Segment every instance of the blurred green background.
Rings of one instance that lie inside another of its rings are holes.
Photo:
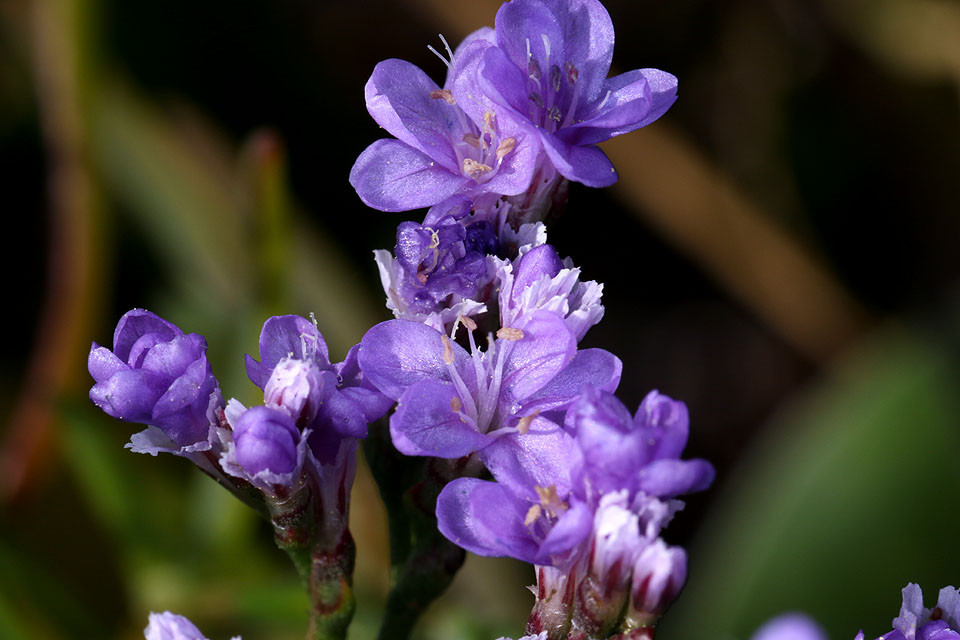
[[[960,375],[960,3],[928,0],[607,1],[617,29],[616,70],[659,67],[680,77],[680,99],[661,122],[605,146],[621,173],[620,184],[603,192],[573,186],[567,213],[551,228],[551,240],[605,286],[606,317],[585,342],[610,349],[625,361],[621,398],[633,406],[653,387],[688,402],[694,423],[689,455],[710,458],[719,470],[715,488],[691,500],[666,533],[670,542],[689,546],[689,586],[662,624],[657,640],[746,639],[761,621],[783,610],[808,610],[838,639],[880,635],[899,609],[899,588],[915,580],[932,596],[940,586],[960,583]],[[6,347],[2,354],[0,457],[0,639],[137,638],[150,611],[170,609],[191,617],[213,639],[242,633],[246,640],[302,638],[307,603],[288,560],[272,547],[269,528],[182,459],[133,455],[122,448],[132,429],[97,413],[87,400],[86,354],[91,340],[108,343],[117,318],[132,306],[146,307],[206,338],[225,395],[252,401],[255,389],[243,374],[242,353],[255,353],[260,324],[269,314],[314,312],[336,358],[386,314],[370,250],[392,246],[396,223],[416,216],[367,211],[346,182],[354,157],[382,133],[364,111],[362,87],[376,62],[389,56],[411,60],[439,79],[445,69],[425,48],[441,31],[453,42],[494,18],[494,0],[0,0],[0,168],[5,226]],[[422,638],[480,640],[522,634],[533,571],[513,561],[472,558],[418,630]],[[361,467],[351,513],[359,550],[355,638],[373,638],[389,578],[384,516],[368,472]]]

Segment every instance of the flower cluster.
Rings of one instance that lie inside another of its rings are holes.
[[[342,363],[331,364],[323,337],[312,322],[299,316],[272,317],[264,324],[259,343],[261,362],[247,356],[248,378],[264,391],[264,404],[247,409],[235,398],[224,404],[218,382],[205,358],[206,342],[202,336],[183,333],[178,327],[146,310],[135,309],[122,316],[115,331],[113,351],[93,343],[87,365],[96,383],[89,393],[94,403],[108,414],[121,420],[148,424],[148,428],[132,437],[128,447],[139,453],[169,452],[188,458],[246,501],[254,500],[269,512],[300,491],[314,492],[327,514],[334,514],[329,531],[342,533],[346,525],[347,501],[354,471],[357,440],[366,436],[368,424],[383,415],[392,403],[365,381],[357,365],[356,346]]]
[[[473,200],[480,216],[496,218],[510,217],[514,225],[542,218],[565,192],[565,181],[572,180],[594,187],[611,185],[617,178],[615,168],[595,144],[654,122],[676,100],[676,77],[655,69],[639,69],[608,79],[615,33],[608,13],[598,0],[516,0],[503,4],[497,14],[494,29],[482,28],[467,37],[454,52],[447,47],[447,73],[442,88],[412,63],[394,59],[378,63],[365,88],[366,105],[372,117],[395,138],[376,141],[361,154],[351,172],[350,181],[366,205],[386,211],[403,211],[436,205],[456,194]]]
[[[614,395],[622,374],[622,361],[605,349],[580,347],[581,339],[603,318],[602,284],[582,279],[580,269],[547,241],[546,224],[565,205],[568,181],[606,187],[618,177],[597,143],[656,121],[676,99],[676,78],[662,71],[644,68],[608,79],[614,42],[611,19],[598,0],[513,0],[500,7],[493,28],[479,29],[446,56],[447,74],[441,87],[411,63],[391,59],[378,64],[364,89],[368,111],[395,138],[376,141],[357,158],[349,179],[364,203],[387,212],[430,207],[422,221],[400,222],[393,251],[374,252],[388,306],[395,318],[371,327],[341,363],[331,363],[324,339],[311,321],[294,315],[269,318],[260,333],[259,361],[247,355],[247,376],[263,393],[263,404],[247,408],[234,398],[225,403],[204,355],[205,341],[147,312],[134,310],[120,320],[112,352],[95,344],[90,356],[93,401],[114,417],[150,425],[131,442],[135,451],[167,451],[190,458],[242,497],[256,496],[273,522],[278,544],[291,552],[315,598],[314,610],[328,612],[345,601],[331,585],[348,584],[352,555],[342,550],[358,438],[366,437],[369,424],[389,412],[389,440],[399,454],[457,461],[429,499],[437,530],[452,543],[481,555],[513,557],[536,565],[537,599],[526,629],[530,640],[601,639],[617,634],[646,635],[686,583],[686,552],[665,542],[661,532],[683,504],[677,497],[709,487],[715,473],[708,461],[680,459],[690,431],[687,406],[653,390],[632,414]],[[203,638],[187,620],[166,613],[152,619],[147,638],[187,637]],[[305,560],[296,550],[306,544],[314,554]],[[330,566],[346,571],[331,579]]]

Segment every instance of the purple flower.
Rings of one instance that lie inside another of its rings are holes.
[[[420,321],[444,332],[459,316],[470,317],[486,310],[484,300],[489,297],[493,276],[492,265],[488,266],[488,254],[495,255],[499,252],[498,236],[491,221],[470,217],[472,202],[465,197],[456,196],[430,209],[422,225],[412,222],[403,222],[398,227],[395,257],[387,251],[379,250],[374,252],[387,300],[387,305],[397,318]]]
[[[357,348],[352,349],[343,363],[331,364],[323,337],[312,322],[298,315],[274,316],[264,323],[259,340],[261,363],[246,355],[247,373],[252,382],[264,390],[267,404],[284,408],[299,428],[310,429],[309,444],[314,456],[323,464],[336,459],[342,438],[361,438],[366,436],[368,423],[382,416],[393,403],[364,381],[356,362]]]
[[[499,303],[502,326],[512,326],[520,322],[524,315],[542,309],[551,311],[560,315],[579,342],[590,328],[601,320],[605,308],[600,303],[603,285],[594,281],[580,282],[580,270],[574,267],[571,260],[561,261],[556,251],[551,245],[541,244],[530,249],[514,262],[499,261],[497,275],[500,285]]]
[[[358,158],[350,173],[350,183],[367,206],[387,211],[401,211],[432,206],[456,194],[471,196],[484,193],[515,195],[524,192],[530,184],[539,151],[539,138],[527,125],[489,110],[468,114],[457,104],[461,97],[446,84],[443,90],[419,68],[403,60],[389,59],[376,66],[365,88],[366,107],[375,121],[396,138],[379,140],[366,149]],[[462,46],[448,61],[448,66],[458,64]]]
[[[168,611],[161,613],[150,613],[148,625],[144,631],[146,640],[208,640],[192,622],[185,617]],[[240,640],[239,635],[232,640]]]
[[[90,399],[106,413],[121,420],[151,425],[147,430],[134,436],[128,446],[139,452],[156,454],[159,450],[183,454],[211,449],[210,436],[211,426],[216,423],[215,412],[223,406],[218,383],[206,358],[206,340],[198,334],[184,334],[178,327],[146,310],[133,309],[121,318],[115,330],[112,351],[93,342],[88,359],[88,370],[96,382],[90,391]]]
[[[438,528],[446,537],[463,548],[483,556],[507,556],[535,564],[558,566],[566,570],[576,562],[593,527],[594,511],[571,493],[570,469],[576,465],[578,454],[574,441],[560,427],[543,418],[536,418],[527,434],[515,433],[502,438],[481,452],[481,457],[498,482],[461,478],[450,482],[440,493],[437,503]]]
[[[471,347],[470,353],[430,326],[403,320],[386,321],[370,329],[361,342],[360,364],[366,378],[385,395],[399,402],[389,424],[395,447],[405,454],[457,458],[484,448],[506,433],[526,431],[539,413],[562,410],[574,400],[586,384],[615,389],[619,381],[620,363],[616,357],[602,350],[577,351],[575,338],[558,315],[543,310],[529,314],[518,326],[500,328],[484,352],[476,348],[472,332],[468,333]]]
[[[798,613],[786,613],[767,622],[752,636],[751,640],[827,640],[827,636],[815,622],[805,615]]]
[[[596,389],[587,389],[568,413],[567,426],[574,433],[583,454],[583,466],[578,471],[583,479],[578,485],[580,490],[602,494],[623,489],[661,498],[670,498],[687,493],[704,490],[712,483],[714,476],[713,466],[703,460],[680,460],[679,456],[686,444],[689,430],[688,412],[685,405],[655,391],[649,392],[632,418],[623,404],[612,395]]]
[[[525,120],[539,132],[543,149],[558,172],[568,179],[596,187],[607,186],[616,181],[617,175],[610,162],[595,144],[651,123],[661,116],[675,100],[677,83],[675,76],[655,69],[640,69],[607,79],[613,51],[614,31],[608,13],[598,0],[514,0],[502,5],[496,17],[495,39],[487,37],[474,77],[461,78],[460,94],[469,86],[499,107],[498,113]]]

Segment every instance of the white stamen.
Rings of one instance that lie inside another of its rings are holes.
[[[532,56],[529,37],[525,39],[526,43],[526,52],[528,63]]]
[[[438,50],[431,45],[426,47],[439,58],[447,66],[448,70],[452,67],[454,60],[453,53],[448,43],[442,34],[438,34],[440,39],[444,46],[446,51],[449,56],[449,59],[445,58]]]
[[[551,51],[550,46],[550,42],[546,34],[540,34],[544,45],[545,51],[545,64],[549,67],[549,62]]]
[[[447,53],[448,53],[451,64],[454,62],[454,55],[452,50],[444,36],[442,34],[438,34],[438,35],[444,46]]]
[[[611,93],[612,92],[608,90],[605,96],[601,102],[596,108],[597,111],[601,110],[606,103],[610,97]]]

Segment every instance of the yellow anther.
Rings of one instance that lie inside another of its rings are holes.
[[[458,321],[464,325],[469,331],[474,331],[477,329],[477,325],[475,321],[471,318],[467,316],[458,315]]]
[[[458,396],[453,396],[450,400],[450,405],[453,412],[456,413],[460,411],[462,407],[462,402]]]
[[[490,111],[486,111],[483,117],[485,126],[485,130],[491,133],[493,132],[493,124],[494,114]]]
[[[542,508],[539,504],[535,504],[530,507],[527,513],[524,522],[524,526],[529,526],[535,522],[540,516],[542,512]]]
[[[452,345],[449,339],[446,335],[441,335],[443,346],[443,352],[442,356],[445,363],[448,364],[453,364],[455,360],[455,357]]]
[[[430,98],[435,99],[442,99],[446,101],[449,105],[455,105],[456,101],[451,91],[443,89],[439,90],[435,90],[430,92]]]
[[[475,180],[485,173],[492,171],[492,167],[469,158],[465,158],[463,162],[463,169],[464,173]]]
[[[557,494],[555,484],[548,487],[535,486],[535,490],[540,500],[540,506],[552,517],[558,517],[568,509],[568,505],[560,499]]]
[[[463,136],[462,141],[478,149],[485,150],[488,146],[485,140],[479,136],[469,133]]]
[[[514,149],[516,142],[515,138],[510,137],[501,141],[498,146],[496,153],[498,160],[501,160]]]
[[[520,434],[524,434],[528,433],[531,424],[534,419],[539,415],[540,412],[538,408],[534,413],[527,416],[522,417],[519,421],[517,425],[517,429]]]
[[[523,331],[521,329],[510,327],[502,327],[497,331],[496,336],[499,338],[512,341],[517,341],[523,339],[524,335]]]

